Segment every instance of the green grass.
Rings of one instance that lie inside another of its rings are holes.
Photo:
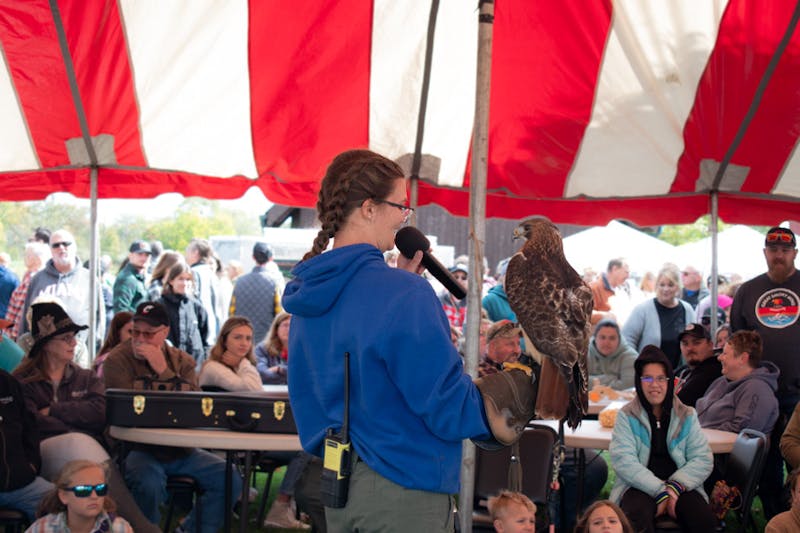
[[[766,525],[766,521],[764,517],[763,508],[759,497],[757,495],[753,502],[751,511],[758,531],[763,532]],[[611,465],[608,451],[603,451],[601,454],[608,464],[608,478],[606,483],[600,493],[599,499],[607,499],[616,477],[615,472]],[[734,511],[730,511],[725,518],[726,532],[739,532],[743,530]]]

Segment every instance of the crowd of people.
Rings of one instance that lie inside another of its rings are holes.
[[[61,523],[79,530],[100,525],[110,531],[157,531],[168,475],[191,474],[204,489],[202,529],[189,512],[177,531],[217,531],[223,516],[224,460],[204,449],[133,445],[122,458],[106,434],[104,389],[258,391],[268,384],[287,384],[303,451],[275,458],[289,465],[265,526],[310,529],[294,508],[295,495],[307,472],[320,470],[326,436],[342,427],[344,354],[351,354],[349,407],[353,456],[348,503],[343,509],[329,507],[313,524],[320,530],[355,530],[366,524],[430,531],[452,531],[453,494],[458,489],[461,440],[492,441],[483,395],[463,370],[466,300],[436,289],[421,276],[421,252],[409,259],[394,252],[394,234],[410,216],[403,173],[394,163],[372,152],[355,150],[337,156],[323,180],[318,207],[322,227],[310,251],[294,269],[288,284],[276,267],[268,243],[255,243],[252,273],[223,268],[207,241],[193,238],[183,253],[162,249],[161,243],[136,240],[115,277],[108,270],[94,283],[76,255],[75,237],[65,228],[50,233],[38,227],[25,249],[25,272],[19,276],[0,266],[0,302],[5,309],[0,355],[0,386],[9,400],[2,404],[3,432],[7,483],[0,490],[0,505],[24,510],[37,532]],[[792,353],[800,338],[796,236],[787,228],[774,227],[765,236],[766,273],[745,283],[722,280],[715,305],[698,269],[668,264],[630,291],[628,261],[619,257],[587,282],[594,296],[588,368],[592,385],[633,391],[633,399],[618,413],[608,457],[617,478],[608,500],[596,501],[609,473],[601,454],[586,450],[582,508],[577,508],[577,451],[567,449],[561,467],[562,508],[551,505],[548,512],[560,531],[652,531],[658,517],[670,516],[689,532],[716,527],[707,496],[725,472],[726,456],[713,456],[701,429],[756,430],[770,436],[769,456],[758,486],[767,519],[775,519],[774,531],[800,516],[795,488],[800,458],[800,359]],[[502,372],[510,362],[537,366],[527,349],[504,289],[505,259],[483,278],[478,371],[481,378]],[[523,495],[503,492],[489,502],[496,531],[528,531],[536,506]],[[449,272],[459,283],[470,283],[466,257],[458,257]],[[783,489],[783,461],[793,473],[791,497]],[[97,315],[89,317],[89,288],[95,283]],[[234,476],[233,502],[247,485]],[[94,362],[88,359],[92,343],[99,348]],[[711,314],[717,312],[717,329],[710,332]],[[421,361],[415,354],[441,354]],[[95,339],[87,336],[92,321]]]
[[[637,292],[629,287],[630,268],[624,258],[611,259],[606,271],[585,280],[594,293],[593,332],[587,359],[591,385],[635,390],[634,398],[618,414],[610,449],[610,460],[617,477],[611,495],[637,531],[652,531],[657,517],[665,515],[677,520],[684,531],[701,531],[718,526],[707,500],[717,481],[724,478],[727,455],[713,455],[700,430],[705,427],[737,433],[744,429],[757,430],[769,438],[768,458],[757,488],[768,520],[781,514],[781,524],[800,514],[784,490],[783,463],[791,473],[800,463],[796,446],[800,443],[800,408],[796,408],[800,378],[800,359],[794,354],[800,332],[798,328],[800,278],[794,266],[797,251],[794,233],[789,228],[773,227],[766,233],[763,251],[768,272],[747,282],[720,278],[717,305],[712,305],[710,293],[698,269],[667,264],[651,278],[645,275]],[[483,293],[479,375],[501,371],[504,364],[526,358],[526,350],[502,286],[503,262],[497,266],[498,283]],[[586,469],[587,503],[597,496],[592,487],[605,483],[605,471]],[[570,461],[565,461],[561,490],[570,491]],[[456,306],[443,302],[448,319]],[[711,331],[711,314],[716,313],[716,329]],[[639,302],[631,303],[631,294],[639,294]],[[580,513],[569,509],[571,518]]]
[[[271,247],[260,241],[253,248],[254,269],[248,274],[233,271],[235,287],[226,292],[218,263],[205,239],[193,239],[184,253],[161,249],[160,243],[137,240],[130,245],[129,253],[114,278],[107,270],[97,285],[97,358],[89,362],[88,314],[89,270],[77,259],[75,239],[66,228],[51,233],[38,227],[26,247],[26,271],[21,280],[4,267],[1,283],[7,281],[0,347],[1,381],[9,399],[4,408],[2,430],[6,485],[0,488],[0,505],[20,509],[32,523],[43,513],[48,514],[31,527],[36,531],[57,531],[56,525],[68,522],[72,531],[83,531],[88,522],[73,527],[72,522],[86,514],[68,503],[89,504],[95,509],[96,526],[109,531],[159,531],[161,505],[166,501],[166,477],[173,475],[191,475],[202,488],[203,519],[199,528],[192,512],[178,525],[178,531],[217,531],[224,515],[223,497],[225,461],[203,449],[134,445],[120,458],[120,448],[107,434],[105,388],[176,390],[261,391],[264,384],[287,384],[289,314],[280,308],[280,298],[285,282],[272,258]],[[267,515],[266,527],[310,529],[296,514],[293,500],[294,486],[311,457],[295,453],[285,459],[290,466],[277,499]],[[233,500],[238,498],[244,483],[234,475]],[[93,486],[97,490],[79,491],[72,486]],[[82,483],[97,478],[100,471],[104,482]]]

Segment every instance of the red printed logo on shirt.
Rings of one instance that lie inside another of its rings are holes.
[[[763,294],[756,302],[756,316],[759,322],[767,327],[775,329],[781,329],[789,326],[795,323],[800,315],[800,309],[798,296],[792,291],[785,289],[773,289]]]

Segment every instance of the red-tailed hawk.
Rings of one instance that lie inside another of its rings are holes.
[[[526,344],[542,364],[535,412],[542,418],[566,419],[570,427],[577,428],[588,407],[588,384],[587,355],[591,324],[590,320],[593,304],[591,290],[565,259],[560,232],[547,218],[538,217],[525,220],[514,232],[514,238],[523,238],[527,241],[510,260],[506,271],[505,288],[511,309],[515,312],[526,339]]]

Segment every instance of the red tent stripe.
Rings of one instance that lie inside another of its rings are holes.
[[[725,156],[754,97],[758,86],[777,46],[786,29],[795,4],[787,1],[766,3],[755,0],[731,0],[720,24],[717,42],[698,88],[694,106],[685,125],[684,138],[686,148],[679,161],[672,192],[695,191],[701,162],[708,159],[719,162]],[[748,170],[748,175],[740,190],[748,192],[771,192],[797,141],[799,131],[796,125],[800,119],[800,107],[786,105],[786,101],[797,101],[797,88],[800,84],[800,69],[795,61],[800,52],[800,34],[796,33],[779,63],[763,96],[757,111],[730,163]]]
[[[253,142],[258,174],[275,173],[285,182],[306,182],[320,177],[331,158],[344,149],[368,146],[368,124],[372,4],[361,0],[346,0],[330,3],[313,0],[304,0],[297,2],[249,2],[250,50]],[[304,204],[307,198],[299,198],[291,204]],[[303,24],[296,23],[301,12]],[[278,195],[269,197],[275,202]]]
[[[490,154],[488,188],[504,187],[516,194],[540,197],[559,197],[563,195],[566,181],[578,152],[585,129],[590,119],[596,84],[608,31],[611,24],[611,6],[609,1],[597,2],[529,2],[522,8],[516,3],[498,2],[495,9],[489,137]],[[547,31],[531,31],[531,27],[541,29]]]
[[[0,12],[0,38],[10,73],[40,164],[46,168],[69,163],[64,140],[81,135],[70,91],[63,59],[50,9],[47,0],[32,0],[5,6]],[[52,190],[59,190],[56,184],[52,184]],[[69,185],[62,190],[69,190]]]
[[[141,166],[146,165],[141,143],[139,112],[136,100],[134,84],[118,4],[115,0],[106,0],[99,2],[71,1],[61,0],[61,12],[68,44],[74,63],[81,98],[88,120],[90,135],[113,134],[116,159],[117,164]]]

